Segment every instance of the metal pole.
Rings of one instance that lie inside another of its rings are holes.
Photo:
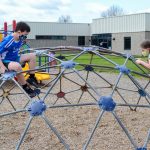
[[[113,111],[112,112],[112,113],[115,118],[125,133],[129,139],[131,143],[134,147],[136,150],[138,148],[137,145],[130,135],[128,131],[125,127],[121,121],[118,117],[116,113]]]
[[[75,68],[73,68],[73,69],[78,76],[86,83],[87,83],[94,92],[100,97],[100,94],[95,90],[97,89],[95,89],[83,78]]]
[[[84,146],[83,150],[86,150],[93,136],[98,125],[105,111],[103,110],[102,110],[98,117],[96,121],[96,123],[92,131],[92,132],[89,137],[85,145]]]
[[[133,75],[128,74],[129,77],[133,83],[134,83],[144,91],[150,100],[150,96],[145,90],[138,82],[139,81],[136,81],[134,77],[131,76]]]
[[[123,73],[121,72],[120,72],[117,80],[114,87],[113,88],[111,95],[111,97],[112,97],[115,90],[119,82],[121,77],[122,77]]]
[[[43,114],[40,116],[44,119],[46,123],[55,134],[63,145],[65,146],[66,150],[70,150],[69,145],[65,143],[65,142],[61,136],[56,129],[57,128],[54,128],[50,122],[44,114]]]
[[[65,70],[64,68],[62,71],[57,77],[54,82],[51,86],[47,91],[46,95],[44,96],[43,101],[44,101],[47,96],[52,89],[59,79],[64,72]]]
[[[30,116],[29,121],[28,121],[24,131],[22,135],[21,136],[20,140],[16,147],[16,150],[20,150],[19,149],[23,141],[26,134],[28,130],[30,125],[33,118],[33,117]]]
[[[145,148],[147,148],[147,145],[150,140],[150,128],[147,135],[147,137],[143,146]]]
[[[31,100],[32,102],[32,100],[29,96],[23,89],[19,83],[14,79],[12,79],[14,82],[21,90],[26,96],[29,100],[25,106],[26,107]]]
[[[11,112],[0,114],[0,117],[2,117],[15,114],[18,113],[27,111],[24,109],[20,109],[22,110],[19,110]]]

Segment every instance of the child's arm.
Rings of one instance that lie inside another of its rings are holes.
[[[145,62],[139,59],[135,61],[137,62],[136,63],[141,65],[145,67],[146,68],[150,69],[150,60],[149,58],[148,62]]]
[[[11,39],[9,38],[7,38],[3,40],[0,44],[0,72],[3,73],[7,70],[7,69],[3,63],[2,61],[2,57],[1,59],[3,53],[6,51],[7,47],[9,47],[13,41],[12,37]]]
[[[14,37],[12,36],[9,36],[5,37],[2,41],[1,43],[0,41],[0,54],[1,54],[7,50],[11,45],[14,41]]]
[[[0,44],[0,53],[1,55],[4,51],[5,53],[6,48],[7,44],[8,46],[10,41],[8,41],[4,39]]]

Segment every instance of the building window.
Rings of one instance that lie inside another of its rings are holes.
[[[124,37],[124,50],[131,50],[131,37]]]
[[[46,39],[47,40],[66,40],[66,36],[62,36],[50,35],[36,35],[36,39],[39,40],[37,39],[44,40]]]
[[[84,46],[85,44],[85,36],[78,36],[78,46]]]
[[[108,33],[104,34],[93,34],[91,38],[91,44],[94,45],[109,49],[111,49],[111,44],[112,34],[111,33]]]

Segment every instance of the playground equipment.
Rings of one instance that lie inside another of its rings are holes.
[[[95,107],[99,110],[96,121],[90,129],[89,136],[82,146],[82,148],[76,148],[84,150],[88,149],[95,134],[96,130],[104,127],[98,126],[101,122],[102,118],[105,119],[104,114],[109,113],[114,117],[118,124],[126,135],[131,144],[133,150],[146,150],[149,148],[148,145],[150,139],[150,135],[149,126],[146,130],[148,135],[143,140],[142,145],[137,144],[135,140],[131,135],[132,135],[126,126],[120,118],[117,111],[119,108],[123,111],[125,107],[132,111],[138,111],[138,109],[150,109],[149,80],[149,72],[145,70],[135,63],[135,59],[132,55],[128,54],[123,54],[115,52],[98,47],[90,46],[92,47],[68,47],[62,46],[58,47],[30,49],[31,52],[35,52],[38,57],[40,56],[42,59],[46,57],[51,57],[57,61],[57,65],[49,66],[49,62],[41,61],[41,66],[35,69],[37,71],[45,69],[45,70],[49,70],[51,76],[51,80],[47,83],[48,87],[44,86],[42,87],[41,92],[37,98],[32,99],[27,96],[29,100],[22,108],[6,111],[6,107],[3,111],[3,107],[0,116],[1,119],[5,117],[5,116],[9,116],[24,112],[30,115],[23,132],[16,147],[16,150],[20,149],[27,133],[28,132],[33,120],[37,117],[42,118],[47,125],[50,129],[56,136],[64,147],[60,148],[70,150],[72,148],[65,138],[58,131],[54,126],[47,115],[49,109],[54,109],[80,107],[87,106],[89,110]],[[14,89],[14,85],[7,91],[4,89],[7,87],[2,87],[4,83],[11,79],[20,88],[19,84],[13,79],[17,72],[9,72],[1,77],[2,82],[0,86],[2,89],[2,93],[0,97],[2,98],[0,109],[4,100],[4,99],[10,97],[10,91]],[[49,52],[53,52],[54,50],[56,54],[55,57],[49,55]],[[21,73],[27,73],[31,70],[26,70]],[[121,84],[124,79],[126,84]],[[15,97],[17,97],[19,93],[15,93]],[[129,64],[133,64],[134,69],[131,68],[133,67]],[[14,101],[9,98],[8,102],[9,101]],[[57,149],[56,145],[53,149]],[[126,148],[124,144],[123,149]],[[98,136],[97,139],[101,140]],[[83,96],[87,94],[87,97]],[[99,144],[99,149],[101,149]]]
[[[3,37],[4,37],[13,32],[14,32],[14,31],[16,27],[16,20],[13,20],[12,23],[12,30],[9,29],[8,31],[8,26],[7,22],[4,22],[3,30],[0,30],[0,43],[2,41]]]
[[[1,30],[0,31],[0,42],[1,42],[3,38],[9,34],[14,32],[16,27],[16,20],[13,20],[12,23],[12,30],[8,30],[8,27],[7,22],[4,22],[4,27],[3,28],[5,29]],[[37,80],[41,82],[41,81],[45,80],[49,80],[50,79],[50,75],[45,72],[37,72],[36,75]],[[31,51],[29,50],[30,48],[29,44],[25,43],[27,42],[24,42],[20,49],[20,53],[22,53],[23,50],[25,52],[28,53]],[[22,69],[25,70],[29,70],[29,67],[27,63],[26,66]],[[26,75],[26,79],[30,76]]]
[[[50,74],[46,72],[43,72],[39,71],[41,72],[36,72],[35,75],[36,79],[40,82],[44,80],[50,80]],[[24,71],[31,69],[29,68],[29,64],[27,63],[25,63],[25,66],[21,69]],[[30,76],[26,73],[24,73],[24,74],[26,81],[29,77]]]

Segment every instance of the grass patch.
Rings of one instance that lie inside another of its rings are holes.
[[[116,65],[114,64],[123,65],[126,60],[127,59],[121,56],[111,55],[102,55],[102,57],[88,53],[84,54],[83,54],[77,58],[75,58],[78,55],[76,54],[56,54],[56,57],[60,58],[60,55],[63,56],[64,60],[63,58],[64,62],[66,60],[70,60],[74,58],[74,62],[76,62],[82,64],[88,64],[86,65],[91,64],[97,66],[106,66],[106,67],[100,67],[98,70],[98,67],[96,69],[97,71],[104,72],[102,71],[107,72],[119,72],[113,69],[108,69],[110,68],[107,69],[107,67],[110,67],[114,68]],[[144,73],[136,66],[138,65],[134,64],[131,60],[128,60],[126,64],[127,68],[129,68],[129,69],[137,72]],[[43,63],[41,64],[45,63],[46,60],[48,60],[47,55],[46,57],[42,56],[40,59],[40,61]],[[136,55],[135,58],[140,58],[144,60],[145,62],[147,58],[139,56],[140,55]],[[149,73],[149,70],[144,68],[145,67],[139,66],[147,73]],[[81,69],[84,67],[77,65],[76,69]],[[39,61],[39,58],[37,58],[37,61]],[[105,57],[107,59],[104,59]],[[104,58],[102,58],[103,56]]]

